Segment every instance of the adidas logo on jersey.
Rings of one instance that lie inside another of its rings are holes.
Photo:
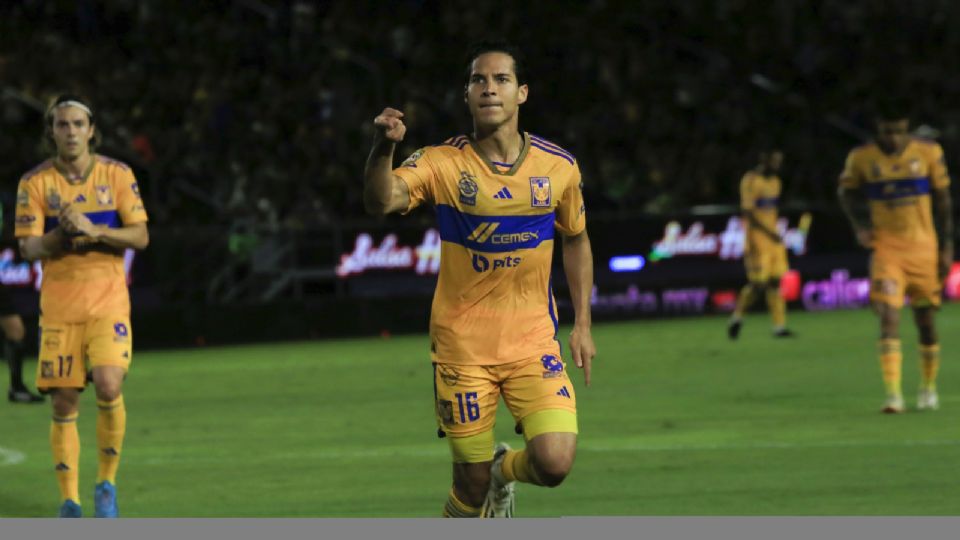
[[[74,200],[75,203],[82,203],[86,202],[86,198],[82,195],[84,194],[79,194]]]
[[[556,391],[556,395],[568,398],[572,397],[571,396],[569,392],[565,386],[563,386],[557,393]]]
[[[495,199],[512,199],[513,197],[507,187],[504,187],[492,197]]]

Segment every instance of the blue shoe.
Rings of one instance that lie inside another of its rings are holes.
[[[60,508],[58,517],[63,518],[82,518],[82,513],[81,506],[73,500],[69,499],[65,500]]]
[[[108,481],[103,481],[95,485],[95,493],[94,497],[95,507],[95,518],[119,518],[119,513],[117,504],[116,487]]]

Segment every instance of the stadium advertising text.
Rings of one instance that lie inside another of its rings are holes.
[[[653,243],[650,259],[654,261],[679,256],[716,256],[724,260],[742,258],[744,247],[744,228],[742,218],[733,216],[728,219],[724,230],[717,232],[706,231],[703,221],[693,221],[685,232],[682,224],[676,220],[668,222],[664,228],[663,236]],[[785,246],[797,256],[806,253],[807,234],[801,227],[789,228],[787,218],[781,218],[778,222],[778,231],[783,238]]]
[[[413,246],[400,245],[396,234],[391,233],[386,235],[379,245],[375,245],[371,233],[360,232],[355,239],[353,252],[340,255],[340,261],[336,268],[336,275],[342,278],[364,273],[371,269],[396,270],[413,269],[417,275],[427,274],[436,275],[439,271],[441,242],[439,232],[432,228],[425,232],[419,245]]]

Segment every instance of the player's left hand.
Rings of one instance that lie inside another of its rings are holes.
[[[941,282],[943,282],[949,274],[953,262],[954,254],[952,245],[946,244],[941,246],[938,259],[938,274]]]
[[[584,327],[580,326],[575,326],[570,335],[569,344],[575,364],[584,371],[584,379],[586,386],[590,386],[592,361],[596,353],[596,349],[589,326]]]
[[[71,205],[64,205],[60,212],[60,220],[64,225],[67,231],[73,233],[80,233],[95,238],[99,235],[97,228],[84,213],[80,211]]]

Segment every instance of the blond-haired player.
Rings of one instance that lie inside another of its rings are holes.
[[[16,233],[23,258],[43,261],[43,277],[40,300],[40,346],[37,387],[52,396],[53,414],[50,436],[54,465],[61,493],[60,517],[81,517],[78,480],[80,446],[77,428],[79,396],[91,374],[97,401],[97,452],[99,464],[94,496],[96,517],[118,517],[116,477],[126,425],[126,412],[121,390],[132,356],[132,333],[129,317],[130,306],[122,255],[126,248],[144,249],[149,241],[146,214],[135,177],[128,165],[93,153],[99,138],[92,105],[78,96],[64,95],[56,99],[46,114],[45,136],[55,155],[21,177],[17,196]]]

